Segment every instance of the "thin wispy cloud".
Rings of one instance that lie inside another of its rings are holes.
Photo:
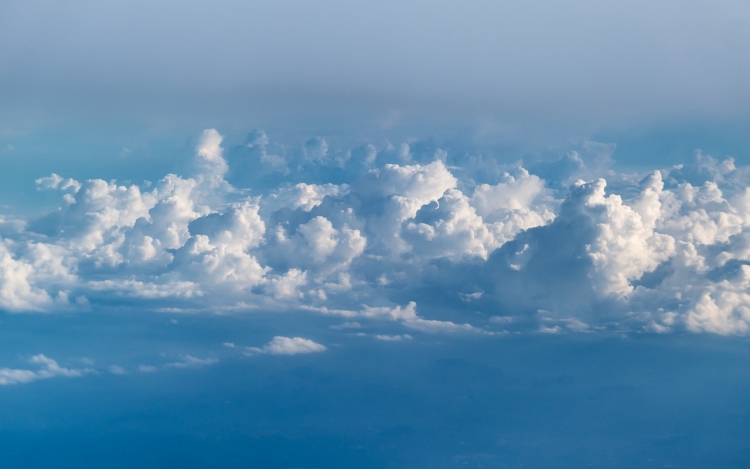
[[[23,384],[39,380],[43,380],[58,377],[66,377],[68,378],[81,377],[85,374],[94,373],[94,369],[84,368],[68,368],[60,366],[58,362],[42,354],[38,354],[29,359],[30,364],[37,365],[38,369],[22,369],[0,368],[0,386],[19,384]]]

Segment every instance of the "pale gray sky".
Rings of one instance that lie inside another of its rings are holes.
[[[0,100],[15,111],[121,112],[130,117],[149,114],[187,116],[254,113],[293,114],[302,110],[339,107],[362,112],[394,109],[484,115],[523,120],[615,125],[689,118],[745,118],[750,107],[750,3],[743,1],[699,2],[694,1],[628,2],[584,1],[549,2],[441,1],[211,1],[124,2],[4,1],[0,7]]]

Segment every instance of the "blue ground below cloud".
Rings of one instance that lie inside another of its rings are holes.
[[[20,349],[29,348],[62,360],[56,349],[70,354],[85,349],[98,356],[97,367],[117,362],[131,372],[139,361],[171,359],[157,355],[192,351],[195,356],[221,356],[219,364],[196,369],[164,369],[154,373],[99,374],[70,379],[59,378],[0,388],[0,464],[4,467],[154,467],[375,468],[426,467],[449,468],[510,467],[740,467],[750,461],[750,407],[747,339],[694,335],[513,335],[497,337],[414,335],[414,340],[395,343],[345,335],[325,328],[302,315],[197,316],[181,317],[173,325],[167,316],[122,312],[72,317],[3,316],[4,331],[27,329],[27,348],[10,339],[0,351],[4,360],[13,361]],[[293,356],[227,356],[220,339],[255,345],[265,343],[278,327],[299,328],[329,347],[325,353]]]

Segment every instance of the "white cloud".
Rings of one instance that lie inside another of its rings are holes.
[[[465,323],[463,324],[457,324],[450,321],[428,320],[419,316],[416,311],[417,306],[415,302],[410,302],[405,306],[365,307],[361,311],[341,310],[331,310],[325,307],[319,308],[309,308],[324,314],[333,314],[348,317],[358,317],[375,320],[396,321],[401,323],[406,327],[426,333],[439,333],[466,332],[491,334],[488,332]],[[344,323],[347,324],[360,324],[358,323]]]
[[[206,358],[202,359],[189,355],[185,355],[181,357],[182,361],[176,362],[167,363],[164,367],[173,368],[197,368],[205,366],[212,365],[218,362],[220,360],[213,358]],[[149,370],[145,370],[141,368],[140,371],[151,371]]]
[[[445,257],[454,260],[459,260],[465,256],[478,256],[485,259],[493,249],[497,247],[496,241],[491,231],[469,203],[469,199],[457,190],[449,189],[441,198],[422,207],[416,215],[414,219],[407,222],[404,228],[403,238],[411,244],[413,252],[428,258]]]
[[[64,190],[73,189],[73,192],[77,192],[81,187],[80,183],[70,178],[64,179],[60,176],[54,173],[47,177],[42,177],[35,180],[37,186],[39,190],[52,189],[58,189]]]
[[[87,373],[94,372],[90,369],[75,369],[62,367],[54,360],[49,358],[42,354],[39,354],[32,357],[29,361],[39,366],[39,370],[0,368],[0,385],[4,385],[21,384],[43,379],[47,379],[57,377],[80,377]]]
[[[514,322],[515,318],[512,316],[493,316],[489,318],[489,322],[496,324],[508,324]]]
[[[358,329],[364,327],[358,322],[355,321],[351,322],[346,322],[336,325],[331,326],[331,329],[339,330],[348,329]]]
[[[330,196],[342,196],[347,194],[349,190],[348,185],[322,184],[307,184],[302,182],[290,187],[283,187],[273,192],[263,199],[262,206],[268,211],[273,212],[286,207],[293,209],[300,209],[307,212],[320,205],[325,197]]]
[[[266,289],[276,300],[295,299],[303,298],[304,293],[300,291],[301,287],[307,284],[307,273],[296,269],[290,269],[285,275],[273,278],[267,284]]]
[[[147,299],[178,298],[195,298],[203,296],[204,294],[197,284],[190,282],[179,282],[157,283],[146,282],[130,279],[114,279],[114,280],[89,281],[86,285],[92,292],[108,292]]]
[[[491,335],[491,333],[484,331],[466,323],[461,324],[457,324],[451,321],[429,320],[418,317],[406,320],[403,321],[404,326],[423,332],[430,333],[450,333],[465,332],[485,334]]]
[[[580,199],[579,209],[592,219],[596,232],[593,242],[587,246],[587,251],[592,260],[594,269],[593,286],[603,294],[627,295],[633,291],[631,281],[642,277],[644,273],[653,271],[660,263],[674,255],[674,240],[670,235],[654,232],[655,225],[660,215],[660,204],[659,196],[663,186],[660,173],[656,172],[646,182],[642,193],[634,202],[632,208],[624,204],[620,196],[614,194],[606,197],[604,191],[606,183],[602,178],[590,184],[577,183],[573,190],[575,199]]]
[[[68,294],[66,287],[72,286],[77,280],[65,251],[57,246],[31,242],[21,243],[0,239],[0,308],[13,312],[28,311],[43,311],[54,306],[65,308],[68,304]]]
[[[401,166],[394,164],[388,164],[381,169],[369,171],[352,187],[352,191],[360,198],[362,204],[378,206],[379,210],[368,218],[367,223],[368,232],[373,234],[377,241],[375,245],[385,247],[388,254],[397,255],[408,251],[409,247],[400,237],[401,226],[404,221],[414,217],[422,206],[439,199],[447,190],[456,187],[457,181],[440,160],[426,165],[415,165]]]
[[[275,336],[269,343],[261,347],[248,347],[246,353],[251,354],[289,355],[304,354],[322,352],[328,349],[325,346],[308,339],[297,337],[292,338],[280,336]]]
[[[175,264],[181,267],[177,272],[185,279],[199,284],[234,289],[243,289],[263,283],[265,274],[269,269],[261,265],[248,251],[261,245],[265,231],[265,224],[258,214],[258,205],[249,201],[232,205],[223,213],[212,213],[196,219],[189,224],[190,237],[182,247],[175,252]]]
[[[318,137],[301,144],[273,147],[283,165],[266,180],[270,142],[263,131],[253,132],[245,143],[224,152],[222,135],[210,128],[200,136],[191,172],[183,176],[168,174],[152,186],[92,179],[81,182],[55,174],[36,180],[39,190],[59,191],[60,208],[35,220],[0,218],[0,310],[12,312],[44,312],[94,308],[114,297],[139,301],[147,308],[173,311],[309,310],[358,320],[393,321],[419,332],[487,332],[468,323],[465,310],[493,312],[489,322],[511,329],[537,330],[540,308],[564,330],[594,331],[606,323],[659,332],[678,330],[724,334],[750,334],[748,272],[750,258],[750,168],[699,153],[694,163],[641,174],[621,174],[610,169],[613,146],[586,141],[580,151],[548,164],[504,166],[485,157],[457,155],[440,148],[423,148],[418,141],[377,147],[372,142],[345,151]],[[236,188],[227,181],[243,180],[231,164],[234,151],[254,151],[241,168],[255,184]],[[422,312],[438,307],[444,320],[427,319],[416,313],[417,302]],[[568,183],[575,176],[596,178]]]
[[[394,341],[399,342],[397,341],[411,340],[412,338],[413,337],[407,334],[397,335],[388,335],[378,334],[374,336],[375,339],[383,341]]]
[[[363,253],[368,242],[359,230],[350,228],[345,224],[337,229],[333,225],[331,221],[321,216],[317,216],[304,223],[299,225],[291,236],[287,235],[281,227],[277,228],[269,242],[269,246],[265,253],[266,257],[273,260],[277,263],[281,262],[296,269],[310,271],[318,283],[322,283],[332,274],[348,268],[352,261]]]
[[[465,256],[476,256],[486,259],[490,253],[515,237],[520,231],[546,224],[554,219],[552,200],[542,180],[538,177],[530,174],[524,168],[518,168],[515,177],[507,172],[502,175],[503,181],[495,185],[481,184],[476,187],[471,199],[455,188],[447,190],[441,198],[423,206],[413,219],[406,224],[404,237],[411,242],[414,251],[429,258],[442,257],[458,260]]]
[[[223,138],[215,129],[207,129],[202,134],[197,149],[197,154],[200,159],[198,163],[210,177],[214,177],[219,178],[225,175],[228,170],[228,166],[223,157],[223,150],[221,146]]]

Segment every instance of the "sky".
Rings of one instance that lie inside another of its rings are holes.
[[[0,7],[0,398],[0,461],[10,467],[311,467],[740,467],[750,462],[750,376],[746,369],[750,323],[750,91],[750,6],[744,2],[397,2],[321,2],[4,2]]]

